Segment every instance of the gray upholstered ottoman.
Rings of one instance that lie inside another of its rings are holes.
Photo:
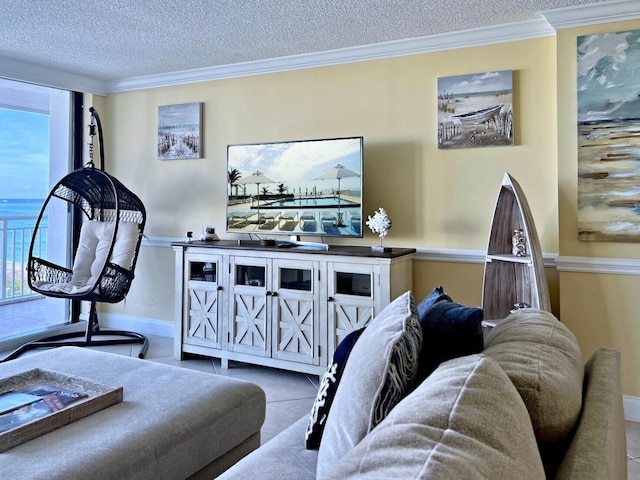
[[[224,377],[76,347],[62,347],[0,364],[0,378],[39,368],[84,377],[99,382],[123,387],[123,401],[119,403],[0,454],[0,470],[2,478],[21,479],[132,479],[177,480],[191,477],[211,479],[260,445],[260,430],[265,416],[265,394],[259,387],[250,383]]]

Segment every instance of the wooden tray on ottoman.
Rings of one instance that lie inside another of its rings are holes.
[[[58,404],[59,410],[48,413],[43,413],[44,409],[34,413],[34,419],[29,418],[29,413],[20,413],[16,410],[0,414],[0,452],[2,452],[115,404],[121,402],[123,398],[123,388],[103,384],[79,377],[72,376],[56,372],[39,369],[34,369],[9,377],[0,379],[0,394],[13,391],[20,392],[48,385],[52,385],[61,390],[76,392],[87,396],[66,405]],[[11,421],[15,421],[16,426],[9,429],[2,427]],[[32,405],[42,404],[40,400]]]

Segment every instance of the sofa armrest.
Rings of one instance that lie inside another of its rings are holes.
[[[556,475],[556,480],[578,479],[583,480],[598,480],[602,479],[623,480],[627,478],[626,438],[620,374],[620,352],[608,349],[600,349],[594,353],[585,366],[583,405],[581,415],[573,438]]]
[[[220,476],[216,480],[232,479],[253,480],[274,480],[279,479],[315,480],[316,472],[318,451],[305,449],[305,433],[308,422],[308,415],[299,420],[265,444],[241,460]]]

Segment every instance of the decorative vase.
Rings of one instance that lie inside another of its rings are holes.
[[[523,230],[524,229],[518,228],[513,231],[512,240],[512,254],[517,257],[523,257],[527,255],[526,246],[526,242]]]

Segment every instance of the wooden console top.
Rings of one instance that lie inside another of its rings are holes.
[[[362,257],[375,258],[395,258],[416,253],[416,248],[391,248],[391,251],[379,252],[372,250],[370,246],[336,245],[330,245],[328,250],[321,249],[303,245],[297,245],[291,246],[293,242],[283,241],[276,241],[276,246],[262,246],[259,240],[219,240],[217,241],[202,241],[180,242],[172,242],[172,246],[185,248],[190,247],[199,247],[221,249],[252,250],[299,253],[310,254],[333,255]]]

